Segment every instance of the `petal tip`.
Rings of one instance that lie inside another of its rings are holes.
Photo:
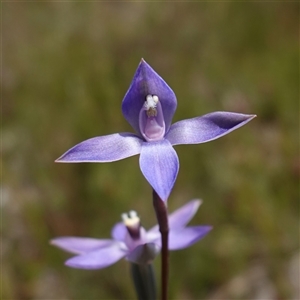
[[[258,116],[255,114],[250,114],[249,117],[250,120],[256,118]]]
[[[72,163],[81,162],[79,161],[70,161],[66,159],[64,159],[64,155],[58,158],[53,162],[58,163]]]
[[[55,246],[56,244],[55,243],[55,239],[53,239],[49,241],[49,244]]]
[[[196,199],[193,199],[189,202],[194,202],[197,207],[198,209],[199,207],[199,206],[203,204],[203,203],[202,199],[194,198]]]
[[[78,266],[76,265],[74,265],[73,261],[72,263],[73,258],[71,258],[66,261],[64,263],[65,266],[74,268],[78,268]]]
[[[68,151],[61,155],[61,156],[54,160],[55,163],[65,163],[69,162],[67,158],[66,160],[65,157],[69,156],[67,155],[69,151],[68,149]]]
[[[88,269],[92,270],[94,269],[98,269],[97,266],[96,266],[89,264],[83,264],[79,262],[78,263],[78,258],[80,258],[80,256],[75,256],[65,261],[64,265],[68,267],[82,269]]]

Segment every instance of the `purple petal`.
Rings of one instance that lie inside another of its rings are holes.
[[[200,200],[196,199],[189,201],[189,202],[173,212],[169,215],[169,227],[171,230],[180,228],[185,227],[188,223],[193,217],[197,211],[202,202]]]
[[[179,163],[177,155],[175,151],[168,140],[162,140],[161,141],[151,142],[147,142],[143,143],[141,152],[140,157],[140,168],[143,174],[147,180],[162,200],[166,201],[174,185],[178,172],[179,167]]]
[[[158,240],[159,242],[161,238],[161,234],[160,234],[158,225],[156,225],[153,227],[148,231],[147,232],[147,240],[148,242],[152,242],[157,243]]]
[[[134,250],[129,253],[126,258],[130,261],[134,263],[143,264],[151,263],[160,251],[160,247],[154,243],[148,243],[141,245],[137,246]]]
[[[124,116],[137,133],[141,134],[139,127],[139,114],[145,102],[147,95],[157,95],[161,104],[163,112],[166,127],[166,131],[169,129],[173,116],[177,106],[177,102],[176,97],[173,91],[161,77],[142,59],[136,71],[130,86],[122,102],[122,111]]]
[[[113,228],[111,232],[111,234],[114,240],[121,241],[123,242],[125,239],[125,238],[127,231],[126,227],[123,222],[118,222]]]
[[[56,162],[110,162],[120,160],[140,153],[141,147],[143,141],[135,135],[130,133],[118,133],[109,135],[92,138],[82,142],[78,144],[69,150],[56,160]]]
[[[207,142],[221,137],[246,124],[256,116],[236,113],[226,112],[213,112],[200,117],[180,121],[172,125],[168,133],[167,132],[166,138],[170,141],[172,145],[185,144],[195,144]]]
[[[194,227],[190,227],[182,228],[178,230],[171,230],[169,236],[169,250],[177,250],[189,247],[205,236],[212,228],[211,226],[192,226]]]
[[[70,237],[58,237],[60,238],[51,239],[50,244],[58,247],[68,252],[78,254],[83,254],[87,252],[93,251],[104,247],[108,247],[115,243],[113,240],[105,239],[86,238]]]
[[[119,260],[126,255],[126,252],[121,248],[119,243],[117,242],[108,247],[93,251],[82,255],[76,256],[66,261],[65,264],[70,267],[84,269],[101,269],[113,264]]]
[[[193,217],[197,211],[202,202],[199,200],[195,199],[190,201],[186,204],[173,212],[173,213],[169,214],[169,226],[170,230],[178,229],[186,226],[186,225]],[[151,239],[155,240],[156,236],[160,236],[159,229],[158,225],[156,225],[150,229],[147,233],[147,234]]]

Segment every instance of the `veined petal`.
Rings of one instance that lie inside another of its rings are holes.
[[[205,236],[212,228],[211,226],[191,226],[193,227],[180,228],[182,229],[174,230],[170,230],[169,239],[169,250],[177,250],[189,247]]]
[[[50,244],[58,247],[62,249],[71,253],[78,254],[82,254],[93,251],[100,248],[109,247],[113,244],[115,243],[115,241],[108,239],[83,238],[73,237],[58,237],[60,238],[51,239]]]
[[[143,174],[147,180],[162,200],[166,201],[173,187],[178,173],[179,167],[179,163],[177,154],[173,148],[168,140],[163,139],[159,141],[153,142],[143,142],[142,148],[140,156],[140,168]]]
[[[92,138],[82,142],[78,144],[69,150],[56,160],[56,162],[70,163],[89,162],[110,162],[120,160],[140,153],[143,141],[135,135],[130,133],[117,133],[109,135]]]
[[[141,134],[139,126],[139,114],[146,100],[147,95],[157,95],[161,104],[165,123],[166,127],[166,131],[169,129],[173,116],[177,106],[177,102],[176,97],[173,91],[161,77],[142,59],[136,71],[130,86],[122,102],[122,111],[124,116],[137,133]]]
[[[257,116],[255,115],[249,115],[236,113],[226,112],[213,112],[200,117],[198,117],[177,122],[173,124],[168,132],[165,137],[169,140],[172,145],[185,144],[195,144],[207,142],[221,137],[244,125]]]
[[[173,212],[169,215],[169,226],[170,230],[177,229],[184,227],[185,227],[188,223],[193,217],[197,211],[202,202],[201,200],[196,199],[190,201],[186,204]],[[156,225],[150,229],[147,233],[147,234],[150,238],[155,239],[155,237],[160,236],[159,229],[158,225]]]
[[[99,269],[104,268],[113,264],[119,260],[126,255],[126,252],[121,248],[119,243],[116,242],[109,247],[108,247],[93,251],[82,255],[76,256],[66,261],[65,264],[70,267],[84,269]]]

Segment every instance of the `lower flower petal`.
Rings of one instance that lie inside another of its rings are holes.
[[[165,201],[167,200],[171,191],[173,187],[178,173],[179,167],[179,163],[177,154],[173,148],[169,141],[164,139],[159,141],[151,142],[144,142],[142,146],[140,157],[140,167],[143,174],[147,180],[162,200]]]
[[[140,245],[138,246],[128,254],[126,258],[130,261],[134,263],[141,264],[147,264],[152,262],[159,252],[160,251],[160,247],[154,243],[145,243],[147,244]]]
[[[65,264],[70,267],[82,269],[99,269],[107,267],[113,264],[122,258],[126,255],[126,251],[122,247],[120,242],[116,242],[109,247],[108,247],[93,251],[82,255],[76,256],[66,261]]]
[[[173,124],[170,129],[166,136],[172,145],[187,144],[195,144],[207,142],[221,137],[246,124],[256,116],[229,112],[213,112],[200,117],[198,117],[191,119],[183,120]]]
[[[188,227],[177,230],[171,230],[169,236],[169,250],[177,250],[189,247],[205,236],[212,228],[211,226],[191,226],[193,227]]]
[[[84,238],[74,237],[58,237],[60,238],[51,239],[50,244],[58,247],[68,252],[76,254],[83,254],[98,249],[105,247],[108,247],[115,243],[115,241],[107,239]]]
[[[56,162],[71,163],[78,162],[110,162],[120,160],[140,153],[143,140],[133,134],[129,133],[117,133],[109,135],[92,138],[82,142],[78,144],[69,150],[56,160]]]
[[[196,199],[190,201],[181,207],[170,214],[169,215],[169,226],[170,230],[181,228],[187,225],[188,223],[193,217],[197,211],[202,202],[200,200]]]
[[[193,217],[197,211],[201,203],[201,200],[196,199],[190,201],[186,204],[173,212],[169,215],[169,226],[170,230],[177,229],[184,227]],[[158,225],[156,225],[150,229],[147,233],[147,236],[151,239],[155,239],[158,235],[160,236],[159,228]]]

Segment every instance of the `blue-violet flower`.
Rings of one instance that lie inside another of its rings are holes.
[[[67,260],[65,264],[70,267],[84,269],[97,269],[104,268],[113,264],[124,257],[128,260],[135,263],[142,264],[151,263],[159,252],[161,247],[161,239],[159,229],[157,225],[147,231],[140,225],[140,220],[135,212],[132,211],[127,214],[122,214],[123,222],[117,223],[113,228],[111,234],[113,239],[78,238],[80,237],[61,237],[51,240],[51,244],[71,253],[78,255]],[[192,200],[169,215],[169,225],[170,229],[169,238],[169,250],[179,250],[191,246],[206,235],[212,228],[211,226],[186,226],[195,214],[201,204],[201,200]]]
[[[171,126],[171,122],[176,109],[177,103],[176,97],[173,91],[161,77],[142,59],[139,65],[129,88],[122,102],[122,111],[125,118],[135,130],[136,134],[126,132],[91,138],[76,145],[61,156],[56,162],[72,163],[87,162],[110,162],[120,160],[140,153],[140,169],[147,180],[163,201],[167,200],[175,182],[178,173],[179,163],[177,154],[173,148],[174,145],[185,144],[195,144],[207,142],[217,139],[244,125],[256,116],[229,112],[213,112],[200,117],[179,121]]]

